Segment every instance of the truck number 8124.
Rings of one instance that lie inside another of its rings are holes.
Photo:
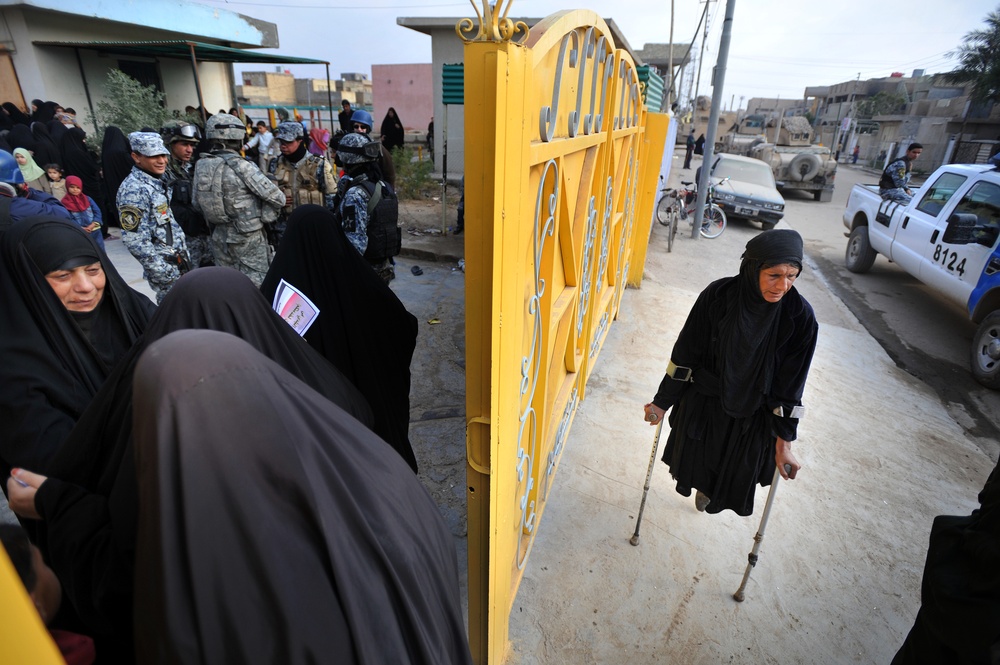
[[[964,276],[966,259],[962,258],[960,262],[956,263],[960,257],[956,252],[950,251],[938,243],[935,248],[933,259],[936,263],[938,262],[950,272],[957,272],[960,276]]]

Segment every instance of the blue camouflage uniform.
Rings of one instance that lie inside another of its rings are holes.
[[[123,243],[143,267],[143,275],[155,293],[159,304],[178,278],[191,267],[184,233],[174,217],[170,205],[170,190],[160,178],[133,166],[131,173],[122,183],[116,195]],[[148,156],[168,154],[159,135],[154,133],[133,132],[129,137],[133,152]]]
[[[909,203],[913,198],[907,191],[910,178],[911,161],[908,157],[904,156],[894,160],[887,165],[880,180],[880,196],[885,200],[897,201],[903,203]]]
[[[364,255],[368,242],[367,228],[369,219],[368,208],[370,197],[366,189],[360,186],[353,186],[351,177],[344,175],[338,183],[338,191],[345,193],[340,202],[338,213],[347,238],[360,254]]]
[[[345,192],[336,212],[346,236],[350,242],[369,263],[375,271],[387,284],[395,278],[394,261],[390,258],[372,260],[365,256],[369,244],[368,227],[371,220],[368,208],[371,197],[367,189],[359,184],[354,184],[354,179],[346,175],[341,178],[338,184],[338,192]]]

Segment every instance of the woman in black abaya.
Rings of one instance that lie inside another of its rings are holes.
[[[115,365],[142,333],[155,308],[150,300],[128,286],[90,236],[74,224],[57,218],[35,217],[13,224],[0,238],[0,471],[5,477],[13,466],[22,466],[44,472],[70,432]],[[57,295],[45,276],[99,263],[105,284],[96,305],[87,311],[72,311]]]
[[[380,139],[383,145],[386,149],[391,151],[396,148],[403,148],[405,141],[405,130],[394,108],[390,107],[387,112],[380,127]]]
[[[410,365],[416,342],[417,322],[394,293],[349,243],[340,225],[329,211],[318,205],[304,205],[296,209],[289,219],[286,231],[261,288],[262,292],[271,303],[282,279],[303,292],[319,309],[320,315],[305,334],[306,341],[331,362],[358,388],[373,409],[375,433],[392,446],[416,472],[417,464],[408,436],[409,418]]]
[[[136,637],[139,662],[216,663],[225,662],[459,664],[471,663],[459,598],[457,564],[453,540],[432,499],[406,465],[379,438],[338,407],[241,340],[213,331],[180,331],[152,344],[140,358],[135,374],[135,439],[140,511],[136,561]]]
[[[128,140],[120,128],[113,126],[108,126],[105,130],[103,137],[101,156],[102,166],[102,193],[107,206],[105,210],[105,226],[119,226],[119,217],[117,205],[117,193],[121,184],[129,174],[134,163],[131,157],[131,148]]]
[[[44,124],[36,123],[31,126],[31,131],[36,143],[36,148],[33,157],[37,164],[44,168],[48,164],[55,163],[59,164],[61,157],[60,150],[50,134],[49,130]]]
[[[11,478],[6,482],[12,510],[22,517],[38,519],[38,545],[61,581],[65,593],[96,640],[131,652],[133,573],[137,510],[137,491],[132,442],[133,375],[137,359],[149,344],[179,329],[211,329],[227,332],[242,338],[369,428],[372,412],[356,389],[272,310],[250,280],[237,271],[225,268],[202,268],[182,277],[157,309],[141,339],[120,362],[91,403],[43,475],[17,468],[12,474],[30,486],[22,487]]]
[[[765,231],[747,242],[739,275],[715,281],[700,294],[673,348],[667,373],[651,403],[645,405],[646,420],[656,426],[670,408],[670,433],[663,457],[676,483],[677,492],[687,497],[697,489],[696,508],[714,513],[729,509],[744,517],[752,514],[756,484],[769,485],[777,463],[783,478],[794,478],[801,466],[790,451],[802,410],[801,399],[816,343],[818,327],[810,304],[791,286],[802,269],[803,245],[800,235],[792,230]]]

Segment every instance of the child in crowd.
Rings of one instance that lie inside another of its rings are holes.
[[[73,175],[66,177],[66,187],[67,193],[61,201],[63,205],[69,212],[74,221],[93,237],[103,251],[105,248],[104,241],[100,230],[103,222],[101,211],[92,198],[82,192],[82,181],[79,177]]]
[[[50,194],[49,184],[44,171],[36,164],[30,151],[20,147],[13,150],[13,154],[21,172],[25,182],[30,188]]]
[[[25,587],[43,622],[48,626],[53,620],[60,609],[62,598],[62,588],[60,582],[53,572],[45,563],[39,550],[30,541],[22,526],[11,524],[1,524],[0,529],[0,540],[9,557],[14,568]],[[56,629],[50,629],[50,634],[66,661],[70,665],[89,665],[94,662],[96,656],[95,647],[92,639],[83,635]]]
[[[66,183],[63,177],[64,172],[60,165],[55,163],[50,163],[43,167],[48,178],[52,195],[61,201],[67,193],[66,187]]]

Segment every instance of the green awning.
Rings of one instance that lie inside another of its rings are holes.
[[[34,46],[53,46],[86,49],[114,55],[191,59],[193,50],[194,57],[201,62],[252,63],[271,64],[329,64],[329,61],[302,57],[288,56],[234,48],[187,40],[150,40],[148,41],[85,41],[81,42],[63,41],[33,41]]]

